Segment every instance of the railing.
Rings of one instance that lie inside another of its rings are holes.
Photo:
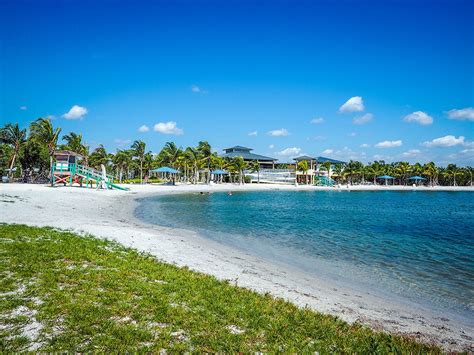
[[[285,184],[295,184],[295,171],[292,169],[262,169],[258,172],[253,172],[247,171],[249,172],[244,173],[251,178],[251,182],[276,183]]]

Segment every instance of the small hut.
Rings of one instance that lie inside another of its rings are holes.
[[[75,182],[82,185],[82,177],[76,175],[77,164],[83,157],[79,154],[72,151],[66,150],[54,151],[54,156],[53,165],[51,170],[52,176],[52,185],[62,184],[66,185],[68,182],[71,186]]]

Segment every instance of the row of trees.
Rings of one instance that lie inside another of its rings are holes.
[[[418,176],[423,177],[429,186],[440,185],[467,186],[472,186],[473,176],[473,168],[469,166],[463,167],[459,167],[454,164],[450,164],[445,167],[438,167],[432,161],[423,165],[419,163],[411,164],[402,161],[388,164],[383,161],[376,161],[365,165],[358,161],[351,161],[346,164],[337,164],[333,165],[329,162],[325,162],[320,165],[319,170],[326,171],[326,174],[339,182],[356,183],[377,183],[377,177],[387,175],[395,178],[393,182],[402,185],[406,185],[413,182],[409,177]],[[308,171],[307,162],[299,162],[299,171]]]
[[[180,177],[181,181],[194,183],[203,182],[209,182],[211,177],[210,171],[217,169],[225,169],[230,173],[230,181],[244,183],[245,170],[259,171],[259,163],[248,164],[240,157],[225,159],[213,152],[209,143],[205,141],[199,142],[197,147],[189,147],[182,149],[172,142],[168,142],[157,155],[147,150],[145,142],[138,140],[134,142],[129,149],[120,149],[113,153],[107,152],[104,146],[100,145],[91,152],[88,145],[84,142],[81,134],[71,132],[61,137],[61,128],[55,128],[49,119],[40,118],[30,124],[29,128],[20,128],[18,124],[8,124],[0,129],[0,172],[3,176],[6,172],[10,178],[16,177],[26,181],[34,181],[39,177],[45,178],[50,177],[50,168],[53,163],[54,151],[58,149],[73,151],[83,156],[82,164],[98,169],[103,165],[121,182],[125,179],[138,177],[142,181],[147,176],[149,171],[158,167],[167,165],[181,171]]]
[[[125,179],[137,177],[142,181],[149,171],[160,166],[169,166],[179,170],[181,181],[190,183],[209,182],[211,177],[210,171],[217,169],[227,170],[230,175],[230,181],[244,183],[246,171],[259,172],[261,165],[257,162],[246,163],[240,156],[229,160],[219,156],[213,152],[209,143],[201,140],[196,147],[179,148],[174,142],[167,142],[157,155],[148,150],[144,141],[136,140],[129,149],[120,149],[113,153],[107,152],[104,146],[100,145],[92,151],[84,141],[82,135],[72,132],[61,136],[61,129],[54,126],[50,119],[39,118],[23,129],[17,124],[8,124],[0,129],[0,174],[8,173],[10,177],[22,178],[27,181],[35,181],[38,177],[50,178],[50,167],[53,162],[53,152],[58,149],[67,149],[83,155],[83,164],[99,169],[102,164],[121,182]],[[365,165],[358,161],[350,161],[349,163],[332,165],[328,162],[320,164],[319,170],[326,171],[329,176],[342,183],[357,183],[376,182],[377,176],[388,175],[395,177],[397,183],[406,185],[410,176],[416,175],[423,176],[430,185],[472,185],[473,168],[469,167],[459,167],[451,163],[446,167],[438,167],[432,162],[422,165],[418,163],[412,165],[407,162],[399,162],[388,164],[383,161],[377,161]],[[309,170],[308,162],[303,161],[298,164],[298,170],[304,173]],[[280,164],[276,168],[294,168],[294,165]]]

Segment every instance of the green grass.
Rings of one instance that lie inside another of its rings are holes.
[[[151,256],[121,246],[115,243],[52,229],[0,224],[0,352],[7,352],[27,350],[84,352],[89,351],[150,351],[235,352],[263,351],[268,352],[375,353],[438,353],[440,349],[417,343],[411,339],[375,332],[358,324],[350,325],[335,317],[296,307],[288,302],[242,288],[206,275],[160,262]]]

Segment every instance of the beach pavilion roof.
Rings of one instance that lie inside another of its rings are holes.
[[[317,161],[320,165],[320,163],[329,162],[332,164],[347,164],[346,162],[329,158],[319,156],[319,157],[316,158]]]
[[[178,173],[178,170],[168,167],[162,167],[155,169],[151,170],[151,172],[162,173],[169,173],[174,174]]]
[[[303,161],[314,161],[318,160],[314,157],[312,157],[307,155],[303,155],[298,157],[297,157],[292,160],[294,160],[298,162]]]
[[[426,179],[420,176],[413,176],[408,178],[410,180],[426,180]]]
[[[80,154],[70,150],[57,150],[55,151],[54,152],[54,156],[74,156],[79,158],[83,158],[84,157]]]
[[[250,160],[264,162],[273,162],[277,161],[277,159],[257,154],[251,153],[253,149],[240,146],[235,146],[228,148],[224,149],[225,153],[221,155],[222,157],[227,158],[241,157],[245,160]]]

